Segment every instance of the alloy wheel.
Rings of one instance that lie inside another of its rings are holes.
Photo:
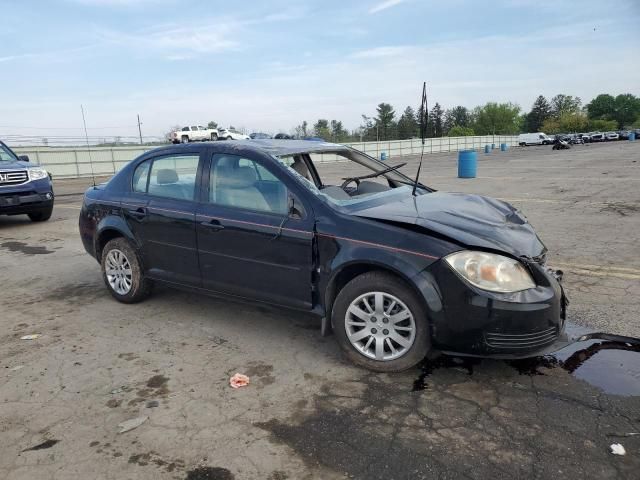
[[[125,295],[129,293],[132,287],[132,272],[131,265],[125,254],[121,250],[115,249],[111,249],[107,255],[106,260],[105,271],[109,285],[118,295]]]
[[[348,339],[353,347],[366,357],[379,361],[387,361],[396,359],[402,356],[410,350],[414,343],[416,335],[416,326],[413,314],[401,300],[393,295],[383,292],[368,292],[358,297],[352,301],[347,310],[345,317],[345,327]]]

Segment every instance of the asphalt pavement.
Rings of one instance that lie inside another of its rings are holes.
[[[377,374],[354,367],[343,358],[333,338],[319,336],[319,322],[311,317],[261,306],[247,305],[159,287],[151,298],[134,306],[114,302],[102,281],[98,264],[82,250],[77,224],[82,192],[91,180],[56,181],[57,204],[50,222],[34,224],[25,217],[0,217],[0,265],[3,292],[0,325],[0,478],[12,479],[313,479],[556,478],[579,479],[638,478],[640,459],[640,348],[632,337],[625,341],[611,337],[583,341],[558,356],[522,362],[511,362],[441,357],[401,374]],[[478,193],[506,199],[524,211],[549,249],[549,263],[565,271],[564,281],[570,300],[569,319],[576,331],[640,337],[640,142],[617,142],[556,152],[547,147],[518,148],[479,156],[478,179],[457,179],[455,154],[425,155],[420,180],[438,189]],[[336,163],[319,167],[326,183],[337,182],[352,171]],[[250,386],[236,390],[229,388],[229,377],[238,371],[251,377]],[[389,159],[390,164],[407,161],[406,172],[415,174],[418,158]],[[608,451],[612,443],[622,443],[627,455],[617,457]],[[139,426],[121,434],[119,424],[136,419]],[[40,335],[34,340],[21,340],[28,334]]]

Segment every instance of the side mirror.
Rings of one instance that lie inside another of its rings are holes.
[[[18,159],[22,161],[28,162],[30,161],[28,155],[21,155],[17,157],[19,158]]]

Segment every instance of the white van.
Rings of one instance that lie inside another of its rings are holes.
[[[554,143],[554,139],[541,132],[536,133],[530,133],[520,134],[518,137],[518,143],[520,146],[535,145],[548,145]]]

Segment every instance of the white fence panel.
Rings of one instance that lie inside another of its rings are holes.
[[[41,164],[49,170],[54,177],[65,178],[85,177],[93,174],[101,176],[114,174],[130,161],[155,147],[143,146],[125,146],[121,147],[75,147],[71,148],[47,147],[14,147],[15,152],[20,155],[28,155],[32,162]],[[483,149],[485,145],[495,144],[495,148],[500,148],[500,143],[506,143],[509,147],[517,145],[517,136],[492,135],[487,136],[428,138],[425,143],[425,153],[435,153],[452,152],[470,149],[478,150]],[[423,145],[419,139],[373,142],[359,142],[346,145],[380,159],[383,152],[389,158],[420,154]],[[332,162],[338,159],[334,154],[321,154],[313,157],[322,162]]]

